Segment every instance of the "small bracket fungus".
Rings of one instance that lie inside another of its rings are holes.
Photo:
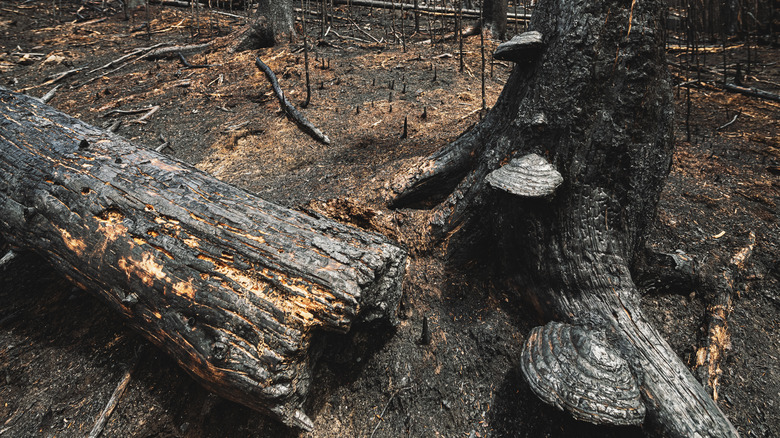
[[[508,61],[516,63],[527,62],[536,58],[544,46],[541,33],[537,31],[529,31],[515,36],[510,40],[499,45],[493,55],[494,59]]]
[[[643,423],[645,415],[645,407],[641,399],[638,384],[627,363],[613,348],[600,333],[586,330],[582,327],[556,322],[551,322],[544,326],[534,328],[523,347],[521,365],[524,376],[537,396],[547,403],[569,412],[577,419],[597,424],[636,425]]]
[[[486,178],[487,182],[493,187],[523,197],[543,197],[551,195],[563,183],[563,177],[547,160],[536,154],[530,154],[522,157],[513,159],[505,165],[489,174]]]

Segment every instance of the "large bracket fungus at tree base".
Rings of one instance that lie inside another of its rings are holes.
[[[503,281],[548,320],[564,321],[535,330],[525,347],[522,360],[525,378],[544,400],[572,412],[575,417],[597,423],[630,424],[641,422],[674,437],[736,437],[736,430],[655,328],[644,317],[629,266],[644,246],[644,234],[655,213],[662,186],[669,171],[673,149],[672,95],[665,64],[662,24],[664,3],[657,0],[640,1],[542,0],[537,4],[527,35],[515,38],[499,49],[499,56],[516,64],[496,104],[474,128],[401,175],[393,183],[392,207],[437,203],[430,218],[430,240],[453,246],[478,243],[499,256]],[[555,189],[549,179],[554,173],[523,171],[514,176],[510,168],[533,154],[547,162],[563,179]],[[617,373],[615,378],[593,378],[609,371]],[[641,400],[637,399],[630,380],[635,380]],[[538,345],[541,336],[554,346]],[[625,384],[624,392],[614,387]]]

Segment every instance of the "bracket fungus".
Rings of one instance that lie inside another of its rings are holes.
[[[638,384],[627,363],[606,340],[604,334],[581,327],[553,321],[544,326],[534,328],[523,347],[521,365],[523,373],[535,394],[547,403],[569,412],[577,419],[597,424],[638,425],[644,421],[645,407],[641,399]]]
[[[493,187],[519,196],[532,198],[550,196],[563,183],[563,176],[544,158],[534,153],[513,159],[508,163],[492,172],[486,176],[487,182]]]
[[[516,63],[529,62],[535,59],[544,47],[542,34],[537,31],[528,31],[514,37],[510,40],[499,45],[493,55],[494,59],[508,61]]]

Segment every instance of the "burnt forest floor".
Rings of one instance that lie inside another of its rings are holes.
[[[336,9],[333,24],[325,39],[316,17],[310,20],[312,99],[304,114],[333,140],[328,147],[309,138],[283,116],[266,80],[252,63],[256,54],[278,74],[282,88],[296,106],[305,98],[303,53],[301,42],[234,54],[219,51],[188,56],[190,64],[217,64],[207,68],[187,69],[179,59],[138,60],[89,73],[134,49],[160,43],[191,44],[223,36],[243,23],[242,19],[211,12],[153,5],[147,16],[142,6],[127,21],[112,1],[107,16],[96,9],[102,2],[48,1],[1,1],[0,6],[0,85],[38,97],[61,83],[49,104],[86,122],[107,128],[122,120],[116,131],[130,140],[164,152],[280,205],[314,211],[382,233],[408,247],[411,254],[397,329],[380,332],[356,329],[349,336],[328,336],[306,409],[316,426],[306,437],[391,437],[638,436],[639,429],[598,427],[580,423],[538,401],[520,375],[518,360],[524,334],[540,322],[508,291],[493,282],[485,266],[448,264],[441,250],[419,251],[426,210],[389,210],[385,204],[389,182],[419,158],[433,152],[478,121],[482,103],[480,37],[465,39],[465,70],[460,73],[456,40],[431,45],[426,30],[408,37],[406,53],[395,35],[413,33],[412,19],[402,28],[384,11],[353,8],[351,25],[345,9]],[[677,152],[647,245],[663,252],[681,250],[718,269],[756,235],[756,245],[738,279],[729,326],[731,346],[723,363],[718,404],[744,437],[780,437],[780,237],[780,104],[718,90],[724,49],[714,45],[698,78],[683,50],[668,51],[676,84],[700,78],[690,89],[690,115],[686,87],[677,87]],[[128,388],[106,425],[103,437],[192,437],[299,436],[262,415],[206,392],[171,360],[133,332],[95,298],[69,284],[35,255],[22,254],[0,269],[0,436],[86,436],[126,370],[136,362]],[[682,359],[693,368],[703,338],[709,291],[692,290],[679,294],[646,293],[643,308]],[[780,49],[758,43],[745,83],[775,93],[780,92]],[[495,102],[512,66],[489,60],[497,42],[487,40],[487,106]],[[735,40],[726,49],[728,67],[747,65],[745,44]],[[428,346],[418,342],[424,317],[429,321],[433,339]],[[113,112],[160,106],[151,116]],[[56,82],[47,82],[53,74],[77,68],[82,69]],[[401,139],[405,118],[409,135]]]

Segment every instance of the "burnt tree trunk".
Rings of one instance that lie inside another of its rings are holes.
[[[508,0],[483,0],[483,17],[484,25],[492,34],[494,38],[501,40],[505,38],[507,24],[508,4]]]
[[[662,185],[670,169],[673,145],[672,97],[666,71],[661,26],[663,3],[658,0],[643,1],[540,0],[531,19],[529,31],[496,53],[517,63],[500,97],[483,121],[445,148],[425,159],[394,182],[394,206],[443,201],[434,208],[430,222],[432,239],[452,245],[478,244],[490,246],[490,253],[500,254],[504,280],[546,318],[557,319],[598,334],[598,345],[610,344],[619,360],[626,362],[638,385],[637,399],[644,407],[630,414],[631,422],[658,425],[669,435],[679,437],[737,437],[736,430],[640,310],[638,292],[629,271],[630,263],[644,244],[644,234],[655,213]],[[595,422],[616,422],[606,418],[614,406],[584,414],[575,407],[569,409],[576,417]],[[608,381],[600,387],[581,389],[597,399],[610,390]],[[548,376],[558,390],[554,371],[531,375],[523,370],[533,389],[535,377]],[[536,353],[527,349],[522,362],[533,369]],[[539,396],[562,407],[552,390]],[[539,342],[535,331],[526,346]],[[577,332],[578,346],[589,343]],[[590,402],[574,395],[573,404]]]
[[[406,256],[404,251],[377,235],[277,206],[215,179],[186,164],[132,144],[118,136],[83,123],[29,97],[0,89],[0,235],[15,247],[36,251],[80,287],[95,293],[153,343],[168,353],[203,386],[225,397],[258,410],[269,412],[288,425],[310,430],[312,423],[301,408],[311,382],[311,369],[319,348],[311,344],[317,331],[347,332],[355,321],[394,323]]]
[[[271,47],[283,40],[286,35],[291,38],[295,36],[293,8],[292,0],[260,0],[257,11],[252,21],[240,29],[232,39],[229,49],[230,53],[266,47]]]

